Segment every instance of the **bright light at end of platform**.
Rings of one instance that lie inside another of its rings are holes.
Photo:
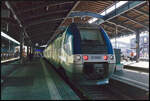
[[[47,45],[41,45],[43,46],[39,46],[42,47],[47,47]]]
[[[1,32],[1,36],[2,36],[18,44],[21,44],[19,42],[14,39],[3,32]]]

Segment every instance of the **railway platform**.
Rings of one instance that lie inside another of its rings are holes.
[[[149,91],[149,73],[144,72],[140,71],[138,71],[127,69],[122,69],[124,70],[119,70],[115,72],[114,73],[112,77],[112,79],[114,79],[118,81],[123,82],[130,85],[135,86],[141,89],[143,89],[147,91]]]
[[[147,61],[140,61],[138,62],[134,61],[130,62],[122,61],[124,62],[120,62],[123,64],[129,66],[140,68],[147,68],[148,70],[149,66],[149,62]]]
[[[39,99],[44,100],[72,100],[78,100],[82,98],[69,86],[60,76],[49,63],[42,58],[35,58],[31,61],[27,61],[22,65],[19,60],[16,61],[3,64],[2,65],[1,77],[3,77],[3,82],[1,82],[2,86],[1,93],[1,99],[4,100],[35,100]],[[100,89],[96,91],[95,91],[96,89],[97,85],[89,87],[94,87],[92,91],[93,93],[93,91],[98,93],[96,94],[97,95],[91,95],[94,96],[94,99],[103,99],[103,97],[102,96],[98,97],[97,94],[100,93],[104,93],[100,90],[102,89],[108,89],[111,91],[108,93],[109,92],[104,92],[108,94],[105,95],[104,99],[111,99],[109,98],[118,99],[126,99],[129,97],[124,96],[124,92],[120,94],[122,95],[121,96],[118,94],[119,88],[122,91],[126,85],[129,85],[127,89],[125,93],[127,93],[128,96],[129,90],[137,91],[135,90],[140,89],[142,90],[138,90],[138,93],[141,97],[144,91],[144,95],[145,97],[145,92],[149,92],[149,73],[140,72],[132,70],[124,69],[119,71],[114,72],[114,73],[109,83],[110,83],[109,87],[105,87],[101,86],[101,88],[97,87]],[[114,91],[116,95],[117,94],[118,95],[114,97],[109,95],[112,95]],[[114,90],[114,89],[114,87],[117,88]],[[135,98],[136,100],[136,97],[134,94]],[[120,96],[120,98],[116,97]],[[133,87],[129,87],[129,86],[131,86]],[[140,99],[142,99],[141,98],[137,98]],[[88,90],[87,93],[89,92]],[[139,92],[141,91],[142,93]]]
[[[58,75],[48,64],[41,58],[37,58],[30,62],[25,63],[27,64],[21,65],[17,62],[16,62],[13,64],[5,65],[5,68],[11,68],[11,66],[16,66],[14,67],[18,68],[8,75],[7,73],[7,75],[3,73],[4,74],[2,75],[6,77],[1,88],[1,99],[4,100],[41,100],[53,100],[51,99],[60,100],[79,100],[79,98],[74,92]],[[7,72],[5,71],[7,70],[3,71],[1,72]]]

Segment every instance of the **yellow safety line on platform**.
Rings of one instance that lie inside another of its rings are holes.
[[[46,67],[43,60],[41,58],[40,60],[41,64],[42,64],[45,76],[47,82],[49,93],[51,97],[51,99],[56,100],[62,100],[62,98],[59,93],[57,87],[56,87],[54,82],[51,77],[51,76],[47,71]]]

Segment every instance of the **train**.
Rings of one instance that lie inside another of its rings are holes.
[[[114,51],[111,43],[107,34],[101,26],[95,24],[71,23],[63,32],[59,33],[55,39],[49,43],[47,47],[45,48],[43,52],[44,58],[45,58],[51,63],[71,80],[76,82],[80,82],[84,81],[88,82],[97,81],[94,83],[99,83],[100,85],[103,81],[104,83],[102,84],[108,83],[109,79],[113,73],[114,71],[116,62],[115,57]]]

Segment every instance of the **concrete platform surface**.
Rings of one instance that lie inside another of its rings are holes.
[[[115,75],[127,78],[133,80],[137,80],[135,81],[141,82],[147,84],[149,84],[149,73],[140,72],[132,70],[123,69],[123,71],[118,71],[114,72],[114,76]]]
[[[1,99],[4,100],[77,100],[75,99],[79,100],[78,96],[74,93],[72,89],[60,78],[50,66],[47,67],[45,62],[43,61],[45,60],[36,59],[38,60],[33,60],[33,61],[20,66],[14,72],[10,74],[3,86],[1,90]],[[48,69],[49,68],[51,69]]]
[[[120,62],[125,65],[127,65],[136,67],[149,68],[149,62],[147,61],[140,61],[138,62],[134,61],[130,62],[132,61],[127,62],[125,61]]]

